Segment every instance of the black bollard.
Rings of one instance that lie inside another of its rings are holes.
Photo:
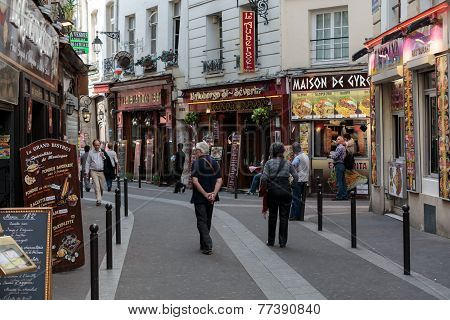
[[[99,300],[99,279],[98,256],[98,232],[99,228],[95,223],[89,227],[91,233],[90,236],[90,250],[91,284],[91,300]]]
[[[351,201],[351,246],[352,248],[356,248],[357,246],[357,239],[356,232],[357,234],[356,227],[356,195],[355,191],[351,191],[350,195]]]
[[[238,173],[236,172],[235,178],[235,182],[234,195],[235,199],[238,199]]]
[[[127,218],[128,216],[128,181],[126,177],[124,179],[124,213]]]
[[[120,192],[121,188],[120,178],[118,175],[116,180],[117,184],[117,188]]]
[[[404,274],[406,275],[410,275],[410,228],[409,213],[410,207],[406,204],[402,206],[403,212],[403,237],[404,259]]]
[[[142,186],[142,172],[141,167],[139,164],[138,170],[139,174],[138,172],[138,187],[141,188]]]
[[[112,243],[113,234],[112,227],[112,205],[107,203],[106,208],[106,249],[107,265],[107,269],[109,270],[113,269],[113,264]]]
[[[84,178],[83,180],[83,173],[81,170],[80,181],[80,197],[82,198],[84,197],[83,182]]]
[[[116,218],[115,222],[116,240],[116,244],[121,244],[121,220],[120,222],[121,216],[120,211],[121,209],[120,192],[117,188],[115,191],[115,218]]]
[[[318,189],[317,193],[317,201],[318,219],[318,231],[322,231],[323,221],[323,202],[322,185],[320,182],[317,186]]]
[[[300,221],[304,221],[305,214],[306,200],[307,191],[309,187],[308,183],[305,183],[304,186],[301,196],[300,209],[300,218],[299,216]]]

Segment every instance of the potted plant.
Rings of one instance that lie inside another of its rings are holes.
[[[76,2],[76,0],[67,0],[65,4],[62,8],[62,9],[64,13],[65,19],[69,21],[73,21],[73,17],[75,12]]]
[[[270,116],[270,109],[267,107],[259,107],[255,109],[254,109],[251,117],[253,121],[254,121],[259,125],[264,125],[268,124]]]
[[[145,69],[155,69],[156,67],[156,63],[158,59],[152,55],[148,55],[139,59],[134,65],[141,66]]]
[[[177,54],[171,49],[168,51],[163,50],[159,58],[162,62],[166,63],[166,66],[173,66],[177,65]]]
[[[200,117],[198,112],[188,112],[185,117],[184,119],[185,123],[189,125],[194,126],[199,123]]]

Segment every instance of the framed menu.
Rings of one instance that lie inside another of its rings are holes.
[[[121,140],[117,145],[117,152],[119,163],[120,170],[119,175],[119,177],[123,179],[126,175],[127,153],[127,140]]]
[[[36,266],[35,270],[16,275],[4,276],[0,276],[0,300],[46,300],[51,299],[52,250],[52,208],[12,208],[0,209],[0,223],[3,227],[5,236],[10,237],[19,245],[24,252]],[[3,253],[3,258],[0,256],[0,263],[7,264],[6,259],[16,265],[20,262],[20,252],[15,252],[10,251],[5,253],[8,249],[2,251],[1,246],[0,249]],[[9,265],[8,268],[14,268],[14,266]]]
[[[141,173],[139,171],[141,163],[141,154],[142,140],[136,140],[135,145],[134,165],[133,169],[134,175],[134,180],[137,181],[139,180],[139,176]]]
[[[154,149],[154,140],[155,139],[151,138],[146,140],[145,153],[145,168],[146,172],[145,177],[146,182],[151,183],[153,182],[153,174],[152,176],[153,170]]]
[[[415,126],[415,120],[413,104],[413,72],[404,65],[404,101],[405,137],[406,159],[406,190],[414,192],[419,192],[419,188],[420,184],[417,180],[416,159]]]
[[[231,155],[230,164],[230,168],[227,187],[228,191],[232,191],[236,188],[237,178],[239,167],[240,151],[241,139],[241,135],[235,133],[232,137]]]
[[[43,139],[35,142],[21,149],[20,153],[24,202],[26,206],[35,208],[42,207],[49,207],[53,209],[52,254],[53,272],[60,272],[69,271],[84,265],[85,261],[84,251],[82,221],[80,197],[79,171],[77,157],[76,146],[56,139]]]

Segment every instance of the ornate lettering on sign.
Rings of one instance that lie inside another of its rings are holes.
[[[261,95],[265,91],[265,87],[259,87],[255,86],[251,87],[226,88],[214,91],[209,91],[191,92],[189,98],[193,102],[222,100],[249,97]]]
[[[149,88],[140,89],[124,92],[120,92],[118,96],[118,107],[122,109],[126,108],[135,107],[141,107],[162,106],[162,92],[161,87],[151,87]]]
[[[255,53],[255,11],[243,11],[241,15],[241,64],[241,71],[247,73],[255,72],[255,60],[256,62]]]
[[[212,112],[236,111],[246,111],[253,110],[260,107],[266,107],[270,106],[270,99],[254,99],[256,100],[237,101],[239,102],[233,101],[228,101],[213,103],[210,108],[211,113]]]
[[[369,55],[369,71],[370,75],[374,75],[403,64],[403,40],[404,39],[400,38],[378,46],[374,48],[373,52]]]
[[[366,89],[370,87],[370,77],[365,73],[359,73],[357,74],[344,74],[336,75],[314,76],[310,76],[294,78],[292,80],[292,91],[307,91],[330,90],[355,89]]]

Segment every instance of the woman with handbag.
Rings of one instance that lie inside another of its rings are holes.
[[[280,220],[279,227],[279,242],[280,248],[284,248],[286,246],[288,234],[288,223],[289,215],[292,199],[292,194],[290,180],[291,175],[295,181],[298,181],[298,175],[295,169],[290,162],[284,159],[284,155],[285,149],[283,143],[273,143],[271,147],[272,154],[272,158],[265,164],[262,177],[261,176],[262,182],[266,187],[267,191],[267,201],[269,210],[268,233],[268,237],[267,246],[273,246],[275,241],[276,228],[278,215]]]

